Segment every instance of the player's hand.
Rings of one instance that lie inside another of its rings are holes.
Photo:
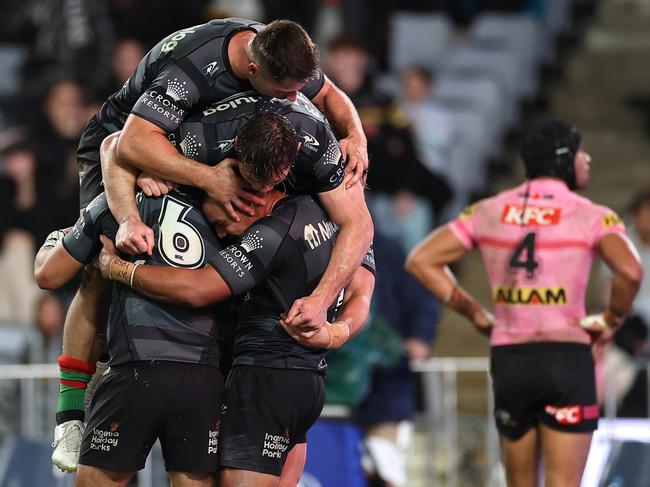
[[[301,328],[287,324],[281,320],[280,323],[287,334],[298,343],[304,347],[311,348],[323,349],[327,347],[330,341],[330,335],[327,324],[316,331],[305,332]]]
[[[492,330],[494,326],[494,316],[490,312],[483,308],[481,308],[474,316],[473,323],[477,330],[482,334],[490,338]]]
[[[404,346],[407,356],[411,360],[422,360],[428,358],[431,354],[431,346],[426,342],[422,340],[415,338],[411,338],[404,340]]]
[[[208,193],[208,195],[222,205],[226,212],[233,221],[238,222],[240,218],[237,213],[237,209],[249,215],[254,215],[254,210],[251,204],[262,205],[266,202],[253,192],[249,184],[241,177],[236,169],[238,163],[236,159],[231,158],[227,158],[212,168],[211,168],[208,174],[210,175],[203,189]]]
[[[367,141],[364,135],[358,134],[356,135],[351,135],[339,141],[341,148],[343,158],[347,161],[346,167],[346,171],[353,174],[352,178],[345,182],[347,190],[359,181],[363,181],[369,165],[367,150]]]
[[[116,236],[115,243],[118,249],[130,255],[137,255],[142,253],[146,253],[152,255],[154,244],[154,235],[153,230],[143,223],[138,216],[129,216],[120,225]]]
[[[588,332],[594,334],[599,334],[605,330],[608,330],[622,324],[623,317],[617,317],[608,310],[602,313],[588,315],[578,321],[579,326]]]
[[[298,299],[294,302],[283,321],[287,325],[297,327],[306,332],[320,330],[327,321],[327,312],[328,304],[319,295],[312,295]]]
[[[100,252],[98,260],[99,265],[99,269],[101,273],[104,278],[109,279],[110,268],[110,264],[115,257],[118,257],[117,249],[111,240],[105,236],[101,234],[100,239],[103,247]]]
[[[159,197],[167,194],[176,187],[176,184],[145,172],[141,172],[136,181],[138,187],[143,191],[145,195],[150,196]]]

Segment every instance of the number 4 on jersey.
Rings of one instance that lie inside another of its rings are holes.
[[[539,265],[535,258],[535,242],[536,234],[533,232],[529,232],[522,240],[515,249],[510,259],[509,264],[511,268],[516,269],[525,268],[527,278],[533,278],[535,271]],[[525,251],[525,260],[523,257]]]

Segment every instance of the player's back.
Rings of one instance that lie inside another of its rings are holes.
[[[184,156],[209,165],[214,165],[228,157],[236,158],[235,141],[237,134],[254,115],[269,112],[284,116],[290,121],[301,141],[301,145],[285,189],[291,194],[312,194],[329,191],[335,188],[342,182],[344,175],[344,163],[339,145],[325,117],[305,95],[299,92],[295,102],[261,95],[252,90],[235,94],[206,106],[200,112],[192,113],[168,138]]]
[[[624,228],[619,218],[610,210],[574,193],[560,180],[548,179],[536,179],[472,205],[451,225],[451,229],[467,248],[478,247],[490,281],[494,303],[495,324],[491,339],[492,346],[533,341],[564,341],[589,343],[589,336],[577,323],[585,314],[585,295],[592,263],[596,254],[598,242],[608,232],[624,233]]]

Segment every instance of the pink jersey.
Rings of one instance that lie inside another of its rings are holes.
[[[599,240],[605,235],[611,233],[626,234],[623,222],[614,212],[572,192],[562,181],[551,179],[535,179],[530,182],[529,197],[525,198],[527,182],[469,207],[448,226],[467,249],[479,248],[491,286],[494,305],[495,325],[491,337],[491,345],[502,345],[535,341],[565,341],[589,343],[590,337],[577,323],[585,314],[584,300],[592,263],[595,257]]]

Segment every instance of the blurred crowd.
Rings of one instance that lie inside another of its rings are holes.
[[[149,2],[141,0],[0,0],[4,23],[0,38],[0,276],[0,322],[2,330],[27,329],[29,340],[18,334],[14,342],[0,339],[1,362],[54,362],[59,353],[66,304],[74,289],[42,295],[31,281],[33,256],[50,230],[72,226],[78,215],[78,185],[75,152],[81,130],[108,95],[121,88],[148,49],[169,33],[217,17],[254,15],[262,21],[285,17],[300,22],[320,43],[322,70],[353,99],[367,135],[370,164],[368,198],[378,234],[376,252],[378,273],[373,316],[375,330],[387,329],[395,345],[395,360],[380,365],[369,359],[363,375],[369,395],[344,401],[374,414],[362,414],[363,426],[372,431],[373,426],[408,420],[416,410],[413,379],[408,371],[408,359],[429,356],[438,316],[436,303],[427,293],[408,292],[411,302],[398,294],[415,285],[401,270],[405,254],[436,225],[452,217],[473,198],[489,191],[488,176],[510,170],[517,127],[528,117],[544,109],[550,83],[564,61],[558,45],[570,45],[593,10],[595,2],[555,0],[309,0],[214,1],[196,0]],[[631,206],[635,239],[647,265],[650,260],[650,196],[645,194]],[[629,357],[644,349],[646,327],[620,346]],[[638,319],[650,323],[648,280],[639,295]],[[405,400],[398,404],[388,402],[383,388],[403,387]],[[335,22],[323,26],[335,11]]]

